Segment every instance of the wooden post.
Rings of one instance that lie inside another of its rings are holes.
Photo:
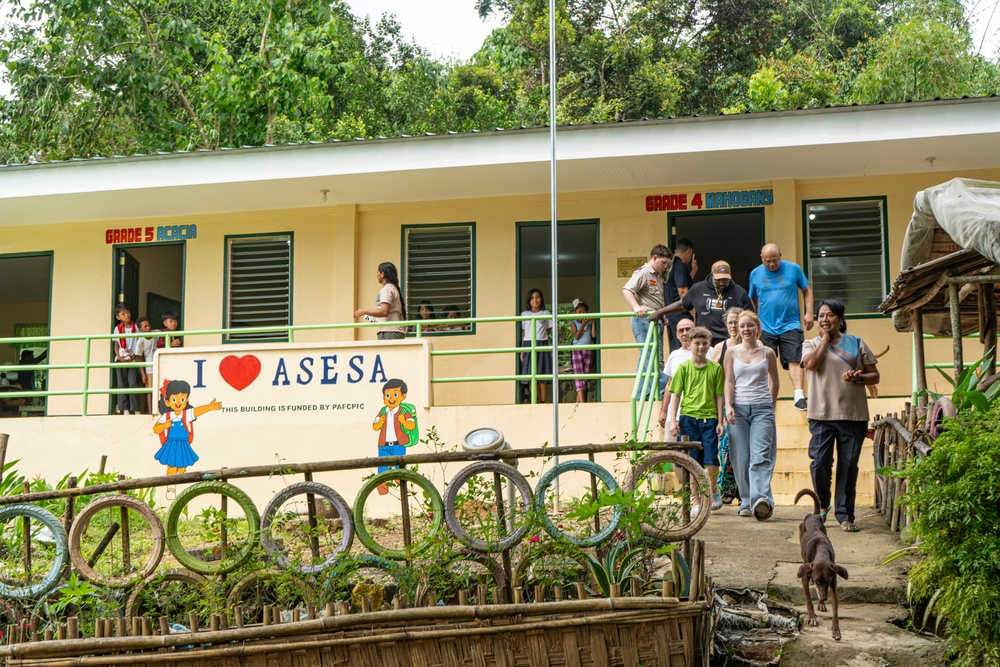
[[[226,557],[226,553],[228,545],[228,533],[226,523],[228,516],[228,497],[222,494],[221,498],[220,509],[222,516],[222,523],[220,531],[220,543],[221,552],[220,556],[223,561]],[[227,479],[223,476],[222,481],[227,483]],[[225,467],[221,470],[226,471]]]
[[[67,639],[79,639],[79,621],[78,617],[73,616],[68,618],[66,626],[67,630]]]
[[[362,613],[372,613],[372,599],[370,595],[366,595],[361,597],[361,603]],[[293,621],[295,620],[293,615]]]
[[[314,563],[319,560],[319,549],[318,528],[316,504],[315,495],[311,493],[306,493],[307,503],[307,510],[309,530],[311,555]],[[306,482],[313,482],[313,476],[311,472],[305,472],[304,477]]]
[[[507,536],[504,500],[502,492],[501,481],[501,474],[494,472],[494,494],[497,511],[496,510],[498,533],[498,541],[503,539]],[[510,555],[510,549],[504,549],[501,554],[502,564],[508,586],[512,579],[512,571]],[[513,512],[515,508],[511,508]]]
[[[126,619],[123,617],[119,617],[116,619],[117,631],[117,637],[123,637],[127,636]]]
[[[143,617],[141,619],[142,635],[147,636],[153,636],[152,621],[149,617]]]
[[[25,581],[30,581],[32,565],[31,550],[31,538],[30,521],[28,516],[22,517],[23,535],[24,564],[25,572]],[[30,492],[30,484],[26,480],[23,484],[23,492],[26,494]]]
[[[0,433],[0,480],[3,476],[3,469],[5,465],[6,454],[9,437],[9,434],[4,433]]]
[[[234,608],[234,613],[236,626],[239,630],[243,628],[245,623],[244,618],[243,609],[242,605],[236,605]]]
[[[64,519],[64,527],[68,535],[71,528],[74,517],[75,501],[75,496],[69,496],[66,500],[66,509]],[[77,476],[70,476],[67,481],[67,488],[72,489],[77,486]]]
[[[350,606],[349,602],[345,601],[341,601],[339,604],[339,613],[342,617],[350,614]]]
[[[592,501],[596,503],[598,498],[597,481],[596,474],[590,473],[590,485],[592,496]],[[600,517],[599,512],[595,512],[594,517],[594,529],[596,535],[601,531],[600,524]],[[588,460],[593,463],[595,462],[595,455],[592,453],[588,453]]]
[[[195,633],[199,632],[199,623],[197,613],[193,611],[188,613],[189,626],[190,630]]]
[[[469,591],[463,588],[459,590],[459,606],[465,606],[469,604]]]
[[[325,617],[333,617],[335,614],[335,610],[333,602],[327,602],[325,606]],[[398,593],[397,596],[398,598]]]
[[[927,398],[926,393],[927,385],[925,343],[923,336],[923,329],[922,308],[914,309],[913,316],[914,360],[916,375],[916,388],[918,392],[917,404],[920,409],[925,409],[927,405]]]
[[[564,600],[564,595],[563,588],[561,584],[556,584],[553,588],[553,592],[555,601],[560,602]]]
[[[118,522],[113,522],[109,527],[87,562],[87,563],[92,569],[101,556],[113,539],[115,535],[119,530],[120,526]]]
[[[161,636],[166,636],[170,634],[170,626],[169,621],[167,616],[161,615],[158,620],[159,620],[159,628]]]
[[[577,599],[582,600],[586,599],[586,590],[585,583],[578,581],[576,584]]]
[[[400,480],[399,484],[400,488],[401,514],[404,546],[409,558],[409,550],[412,542],[412,538],[408,498],[408,483],[404,480]]]
[[[272,615],[271,606],[265,604],[263,608],[263,625],[268,626],[272,624]]]
[[[997,360],[997,311],[995,291],[995,285],[991,283],[984,283],[979,286],[981,297],[981,310],[985,325],[981,331],[983,336],[984,354],[992,348],[994,352],[990,360],[989,367],[985,370],[988,375],[996,374]]]
[[[477,584],[476,603],[480,605],[484,605],[488,604],[488,585],[481,583]]]
[[[132,572],[131,564],[130,545],[130,529],[128,517],[128,509],[123,505],[120,509],[122,548],[122,555],[124,570],[126,576]],[[118,477],[119,481],[124,481],[125,477],[122,473]],[[118,493],[124,493],[122,490]]]
[[[99,466],[98,474],[103,475],[105,472],[106,465],[108,457],[107,455],[102,455]]]
[[[954,377],[956,384],[964,368],[963,358],[962,331],[960,315],[959,286],[957,283],[949,283],[948,287],[949,291],[950,318],[951,324],[953,345],[954,363]]]
[[[212,614],[210,618],[210,630],[213,632],[219,631],[221,627],[221,622],[219,614]]]

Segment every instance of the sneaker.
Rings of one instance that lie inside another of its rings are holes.
[[[794,406],[796,410],[803,411],[807,411],[807,399],[804,397],[795,401]]]
[[[696,518],[700,511],[700,505],[695,505],[691,507],[690,512],[690,518],[692,519]]]
[[[752,516],[752,511],[748,508],[741,508],[738,513],[739,516],[744,517],[748,517]]]
[[[758,521],[764,521],[770,518],[773,513],[773,508],[769,502],[764,498],[760,498],[753,506],[753,514]]]
[[[711,510],[719,510],[723,505],[720,495],[717,493],[711,495]]]

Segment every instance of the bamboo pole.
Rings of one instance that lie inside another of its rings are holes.
[[[310,549],[313,562],[319,561],[319,550],[318,527],[315,494],[306,493],[307,505],[307,516],[309,528],[310,544]],[[313,474],[310,472],[305,472],[304,476],[305,482],[313,482]]]
[[[949,281],[949,304],[953,346],[954,362],[954,377],[956,384],[964,368],[963,357],[962,329],[961,324],[959,290],[959,284]]]
[[[919,308],[914,311],[913,316],[914,360],[916,375],[916,386],[918,393],[918,406],[925,409],[927,405],[927,398],[926,394],[927,384],[925,346],[925,342],[923,336],[923,322],[922,309]]]
[[[167,476],[129,479],[81,488],[69,488],[11,496],[0,497],[0,505],[60,498],[67,498],[130,490],[179,485],[204,481],[241,479],[277,476],[310,472],[324,472],[350,470],[387,466],[491,460],[501,460],[510,461],[522,458],[545,458],[554,456],[551,448],[529,448],[518,450],[513,449],[487,453],[449,452],[420,454],[292,464],[252,466],[233,469],[221,469],[191,472]],[[663,441],[631,446],[620,443],[575,445],[560,447],[560,456],[586,455],[590,453],[613,453],[625,451],[689,451],[701,446],[690,442]]]
[[[128,508],[123,505],[120,509],[122,547],[122,557],[125,576],[132,572],[131,564],[130,537],[130,527],[128,517]],[[120,473],[117,480],[122,481],[126,478]]]

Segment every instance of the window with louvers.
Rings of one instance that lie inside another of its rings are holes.
[[[837,202],[806,202],[805,208],[809,262],[809,278],[813,288],[816,302],[829,297],[844,302],[847,314],[874,313],[885,294],[884,205],[883,200],[857,200]]]
[[[431,226],[404,227],[404,253],[403,283],[408,319],[419,319],[420,304],[425,301],[430,302],[437,318],[446,318],[449,311],[457,311],[457,317],[464,318],[474,317],[474,279],[473,275],[474,229],[472,225]],[[475,332],[472,324],[450,325],[443,323],[430,333]]]
[[[275,235],[273,236],[227,237],[226,314],[226,328],[285,326],[291,324],[291,275],[292,235]],[[245,341],[288,340],[286,331],[265,333],[232,333],[227,336],[228,341]]]

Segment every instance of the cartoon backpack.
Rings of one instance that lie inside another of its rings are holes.
[[[417,421],[417,413],[415,408],[412,404],[400,403],[400,414],[406,414],[412,418],[414,426],[411,430],[400,424],[401,430],[407,435],[407,442],[403,447],[409,447],[417,444],[419,429]],[[387,412],[387,408],[383,407],[380,414],[384,416]]]

